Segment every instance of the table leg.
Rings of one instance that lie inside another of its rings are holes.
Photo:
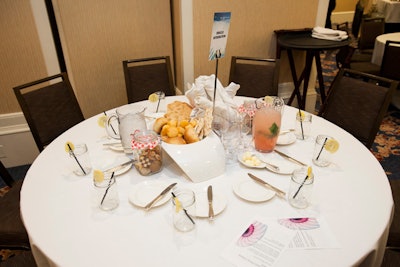
[[[319,87],[321,99],[321,106],[325,101],[326,97],[324,83],[322,69],[320,57],[320,51],[315,51],[315,54],[314,54],[316,61],[317,75],[319,83]]]
[[[293,101],[295,96],[297,96],[297,98],[298,106],[300,107],[302,102],[301,97],[300,91],[299,90],[301,81],[303,77],[303,72],[298,81],[297,76],[292,50],[291,49],[287,49],[287,51],[290,67],[293,80],[294,84],[294,88],[295,87],[292,93],[288,102],[288,105],[291,105]]]

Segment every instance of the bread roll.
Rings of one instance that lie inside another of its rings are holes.
[[[194,128],[190,126],[189,126],[185,128],[184,138],[188,144],[192,143],[197,142],[200,140]]]
[[[163,137],[162,140],[167,143],[171,144],[175,144],[180,145],[186,144],[185,138],[184,140],[183,137],[178,136],[176,137],[169,138],[167,137]]]
[[[164,117],[161,117],[156,119],[153,126],[153,130],[158,134],[160,134],[161,130],[164,125],[168,123],[169,120],[168,119]]]

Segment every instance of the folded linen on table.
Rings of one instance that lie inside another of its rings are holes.
[[[214,107],[213,106],[215,75],[213,74],[209,76],[200,76],[196,78],[193,84],[187,83],[187,90],[185,94],[189,101],[192,106],[199,108],[205,109]],[[238,106],[233,99],[237,91],[240,87],[240,85],[234,83],[230,83],[227,87],[223,87],[220,81],[217,78],[216,89],[216,96],[214,115],[218,115],[222,117],[232,117],[237,111]]]
[[[335,30],[321,27],[314,27],[312,33],[312,37],[320,39],[331,40],[336,41],[340,41],[345,40],[349,37],[348,36],[347,32],[339,30]]]

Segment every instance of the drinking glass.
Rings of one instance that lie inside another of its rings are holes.
[[[214,115],[213,120],[213,126],[212,124],[213,129],[219,136],[224,148],[225,152],[226,164],[230,164],[235,163],[237,159],[237,155],[241,141],[241,126],[242,122],[241,119],[241,115],[237,111],[232,109],[228,112],[222,115],[225,117],[218,115]]]
[[[94,184],[96,192],[96,201],[98,204],[99,208],[105,211],[108,211],[113,210],[119,206],[119,200],[117,186],[115,178],[116,177],[110,174],[112,173],[105,173],[103,174],[108,177],[103,179],[104,180],[98,181],[94,180]]]
[[[173,191],[174,195],[172,199],[173,217],[173,224],[175,228],[179,231],[184,232],[192,231],[195,227],[195,223],[193,219],[190,214],[196,214],[196,203],[195,196],[194,192],[188,189],[177,189]]]
[[[313,172],[308,177],[308,172],[306,168],[301,168],[303,169],[298,169],[293,172],[290,183],[288,199],[291,205],[296,208],[304,208],[308,207],[311,201],[312,191],[314,179]]]
[[[86,144],[76,144],[72,152],[71,150],[69,153],[70,159],[70,165],[72,170],[75,175],[79,176],[83,176],[87,175],[91,172],[92,168],[91,162],[87,146]]]
[[[281,120],[283,111],[284,103],[283,99],[278,97],[274,97],[268,96],[267,98],[261,98],[256,100],[256,111],[253,120],[253,134],[255,149],[261,152],[270,152],[274,150],[279,134],[281,126]]]
[[[310,113],[306,113],[302,111],[301,113],[297,112],[296,114],[295,131],[294,133],[297,139],[301,140],[305,140],[310,136],[312,120],[312,116]]]
[[[321,167],[325,167],[329,165],[331,163],[332,159],[332,155],[336,152],[337,148],[333,148],[330,144],[334,142],[337,143],[335,139],[330,136],[326,135],[318,135],[316,139],[315,144],[313,158],[312,160],[314,164]]]

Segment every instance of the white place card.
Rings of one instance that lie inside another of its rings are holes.
[[[210,50],[209,53],[209,60],[211,60],[224,57],[225,53],[228,34],[230,24],[231,12],[218,12],[214,14],[214,21],[212,30]]]

